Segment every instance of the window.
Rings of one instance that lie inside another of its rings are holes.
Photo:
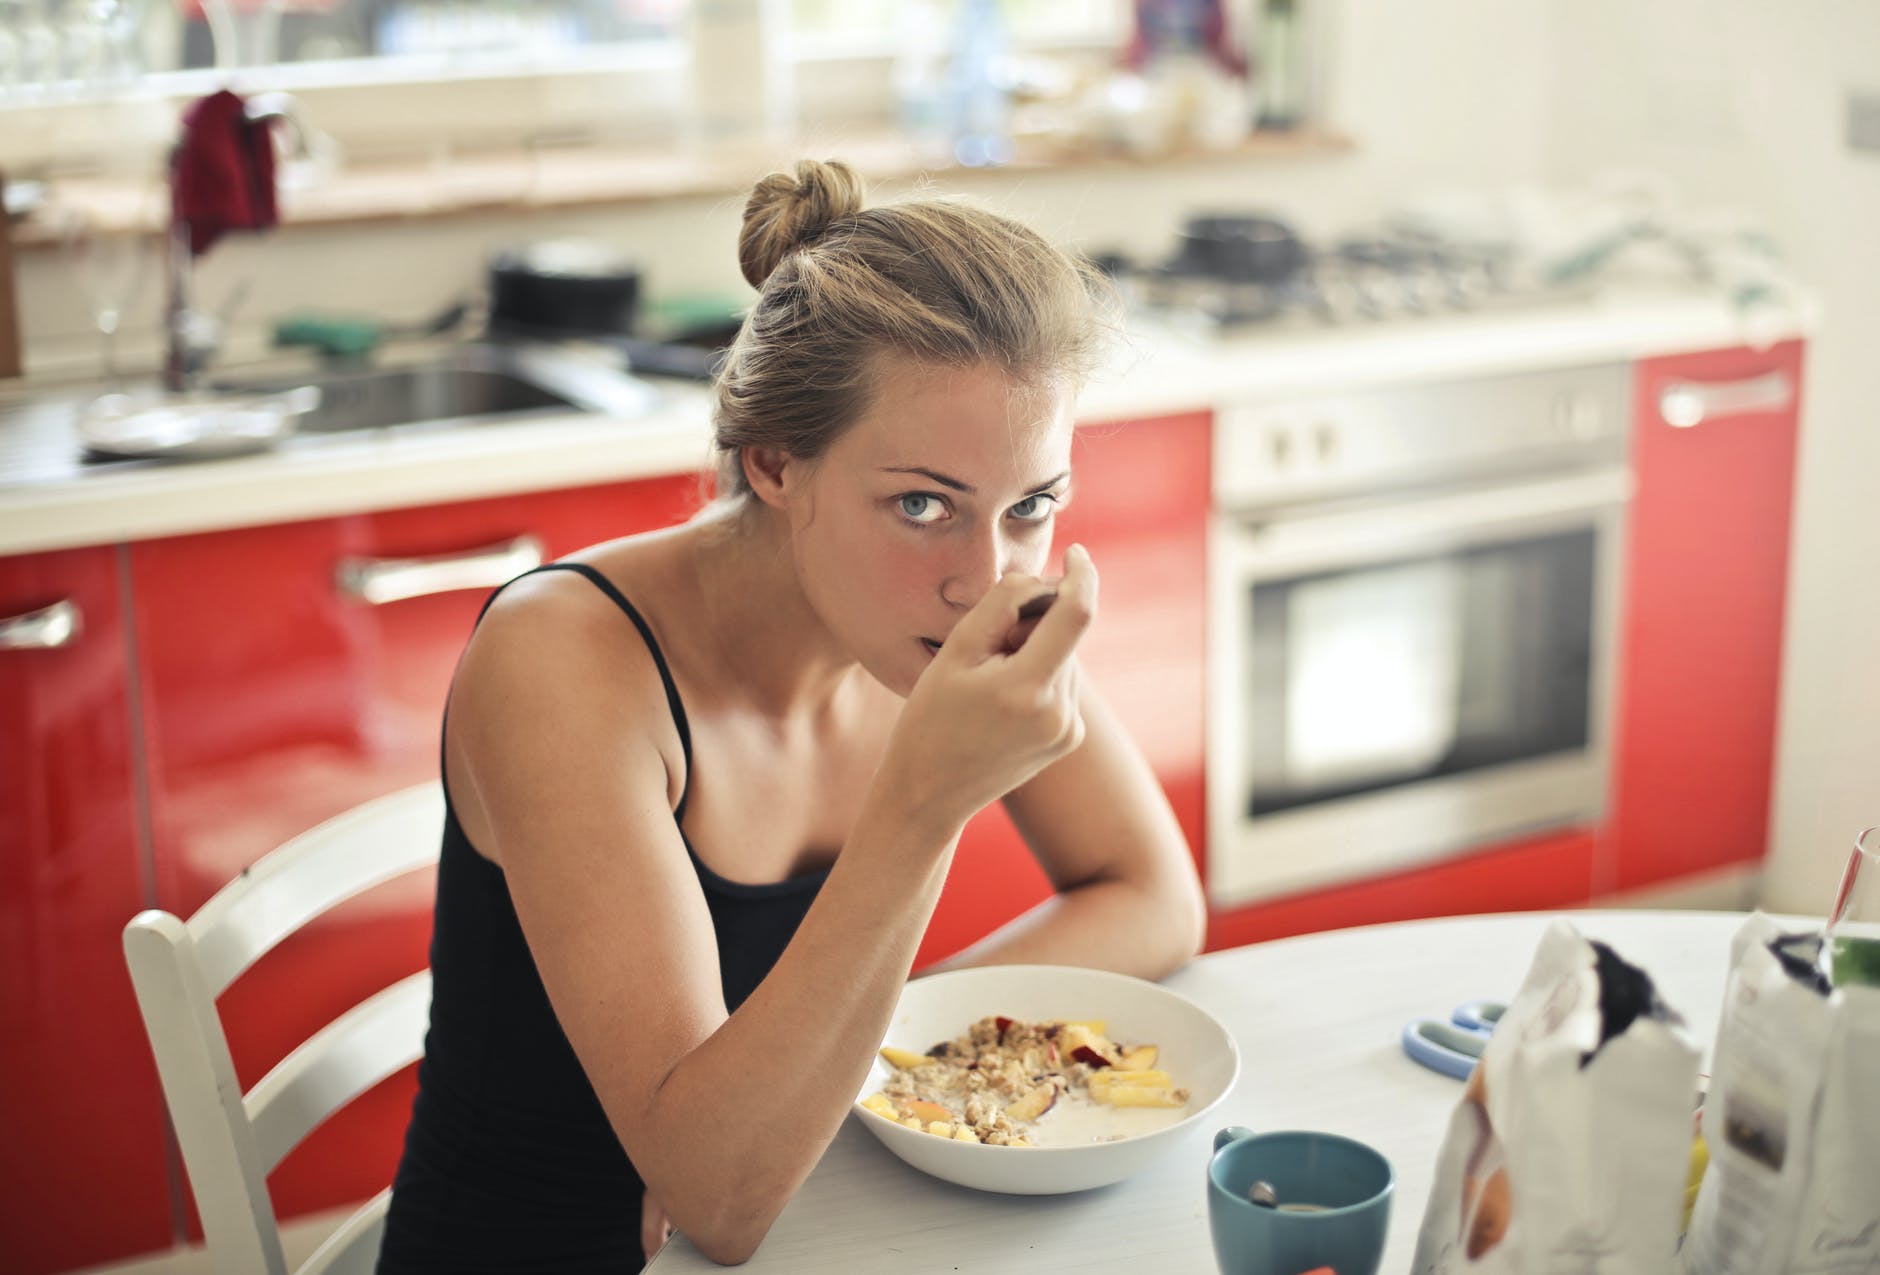
[[[803,44],[848,44],[869,40],[888,47],[913,10],[925,10],[926,25],[945,24],[954,6],[946,0],[791,0],[791,33]],[[1001,0],[1000,9],[1010,35],[1016,44],[1083,43],[1120,44],[1130,14],[1128,0]]]
[[[313,125],[338,137],[352,158],[424,154],[436,148],[526,147],[547,139],[659,143],[672,137],[688,112],[688,28],[693,0],[0,0],[0,161],[20,170],[90,167],[89,152],[114,145],[111,103],[164,97],[178,104],[228,83],[242,93],[282,87],[299,96]],[[780,55],[818,68],[795,77],[798,118],[806,126],[894,118],[895,100],[889,65],[911,29],[929,46],[945,46],[958,0],[698,0],[739,21],[739,5],[760,16]],[[1007,36],[1016,49],[1058,48],[1088,55],[1120,46],[1129,26],[1130,0],[998,0]]]
[[[0,105],[87,99],[142,76],[215,68],[379,61],[403,63],[401,78],[421,78],[446,66],[459,70],[502,62],[551,65],[556,57],[606,49],[670,47],[683,39],[687,0],[0,0]],[[827,56],[848,51],[891,52],[913,9],[945,27],[952,0],[787,0],[788,26],[798,56]],[[1014,44],[1120,42],[1128,19],[1128,0],[1002,0],[1001,11]]]
[[[372,59],[537,58],[560,51],[665,42],[675,39],[683,13],[683,0],[0,0],[0,100],[92,96],[130,78],[178,71]]]

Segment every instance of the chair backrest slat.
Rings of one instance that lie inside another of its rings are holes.
[[[210,1254],[218,1271],[247,1271],[262,1275],[285,1275],[286,1265],[266,1186],[265,1171],[246,1115],[225,1035],[183,922],[169,913],[151,909],[132,919],[123,935],[127,961]]]
[[[432,783],[390,794],[328,820],[264,856],[202,906],[188,923],[206,979],[217,997],[239,975],[286,936],[348,898],[436,860],[444,817],[441,786]]]
[[[243,1098],[217,1008],[216,998],[244,969],[303,924],[369,888],[436,861],[443,820],[442,788],[434,782],[374,800],[312,829],[265,856],[185,921],[163,910],[148,910],[129,921],[123,936],[126,957],[214,1268],[221,1275],[286,1275],[285,1259],[266,1181],[268,1172],[328,1115],[421,1054],[430,996],[430,972],[413,974],[357,1005],[293,1051]],[[330,1275],[365,1275],[375,1263],[389,1192],[356,1214],[304,1269]]]
[[[387,1188],[348,1218],[344,1224],[323,1242],[301,1267],[296,1275],[375,1275],[392,1190]]]
[[[339,1108],[421,1056],[431,988],[431,975],[426,969],[394,984],[354,1007],[294,1050],[253,1087],[243,1102],[263,1167],[271,1171],[308,1133]]]

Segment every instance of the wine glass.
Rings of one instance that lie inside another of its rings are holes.
[[[1824,955],[1832,981],[1838,986],[1856,985],[1880,987],[1880,826],[1869,827],[1857,835],[1824,931]]]

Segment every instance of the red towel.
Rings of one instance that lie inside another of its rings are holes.
[[[258,122],[248,120],[243,99],[224,89],[196,102],[183,116],[183,132],[172,160],[172,203],[174,223],[188,227],[192,255],[201,255],[223,234],[232,230],[263,230],[278,224],[270,119]]]

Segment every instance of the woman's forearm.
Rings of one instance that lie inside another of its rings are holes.
[[[674,1225],[715,1262],[736,1263],[747,1259],[833,1139],[861,1087],[886,1028],[945,876],[953,838],[933,845],[933,835],[869,820],[857,828],[786,951],[756,990],[715,1032],[682,1059],[659,1086],[638,1126],[643,1153],[632,1156],[651,1190],[657,1191]]]
[[[923,972],[996,964],[1064,964],[1106,969],[1155,981],[1182,967],[1199,952],[1205,935],[1205,914],[1194,894],[1176,881],[1160,887],[1124,879],[1103,878],[1057,893],[974,944]]]

